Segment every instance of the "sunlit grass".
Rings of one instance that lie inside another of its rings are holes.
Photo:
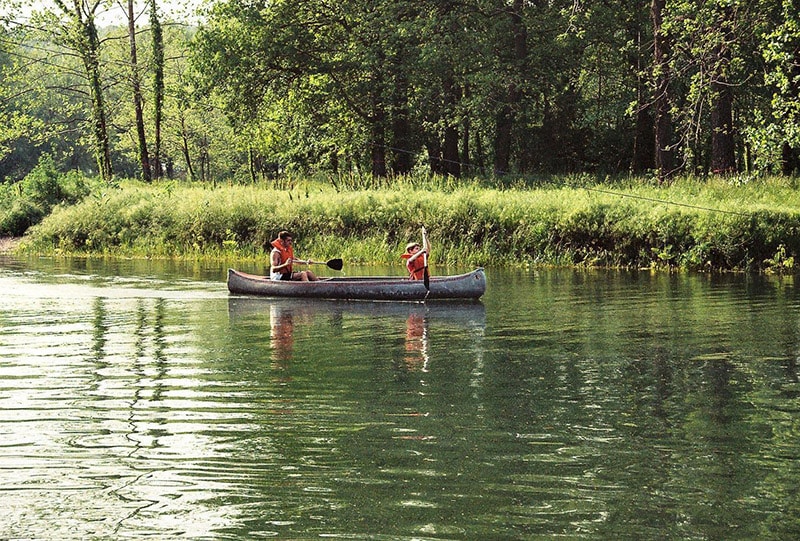
[[[558,179],[496,183],[477,180],[457,183],[451,179],[401,180],[363,188],[328,182],[303,181],[280,190],[262,186],[180,184],[172,182],[149,185],[126,181],[118,188],[96,193],[75,206],[60,207],[30,232],[26,241],[27,250],[79,253],[108,253],[138,257],[202,257],[247,260],[265,258],[270,242],[282,228],[295,233],[298,254],[316,259],[343,257],[350,263],[377,264],[396,263],[407,241],[419,239],[419,227],[424,224],[430,232],[435,260],[439,264],[499,266],[531,264],[712,269],[792,269],[800,247],[800,194],[791,180],[778,178],[713,180],[679,179],[665,188],[638,178],[598,182],[582,177],[562,177]]]

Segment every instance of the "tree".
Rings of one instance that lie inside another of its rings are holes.
[[[151,164],[154,178],[162,177],[161,149],[162,141],[161,131],[163,119],[165,94],[165,64],[163,31],[157,8],[156,0],[149,0],[150,28],[152,37],[153,71],[153,100],[154,146]]]
[[[524,85],[523,81],[524,75],[527,71],[527,29],[525,25],[522,12],[524,4],[523,0],[513,0],[504,11],[508,21],[510,46],[503,47],[504,55],[508,55],[509,59],[510,71],[508,78],[506,96],[497,115],[494,148],[494,171],[500,173],[509,171],[512,142],[512,132],[517,110],[521,102]]]
[[[386,175],[386,128],[388,124],[390,72],[383,30],[389,23],[373,5],[360,2],[342,2],[334,4],[319,2],[292,3],[283,1],[274,2],[263,11],[233,1],[216,6],[207,25],[199,34],[196,42],[195,69],[207,94],[219,96],[233,124],[243,126],[258,121],[259,114],[264,115],[270,104],[265,101],[276,96],[290,96],[312,106],[323,127],[344,110],[351,117],[358,118],[362,128],[346,135],[351,141],[364,139],[369,150],[371,171],[378,176]],[[346,148],[351,145],[344,139],[340,144]],[[349,121],[343,125],[355,126]]]
[[[711,170],[716,174],[726,174],[736,171],[736,161],[734,147],[733,101],[731,63],[733,59],[735,16],[733,5],[729,3],[719,6],[714,6],[715,18],[718,22],[720,33],[719,39],[713,48],[712,55],[714,70],[711,82],[711,97],[712,101],[711,124],[712,143],[711,148]]]
[[[83,73],[74,56],[65,53],[64,49],[52,43],[28,20],[17,15],[7,18],[8,31],[4,33],[2,43],[7,53],[0,65],[0,116],[4,116],[2,124],[4,154],[0,159],[0,175],[16,180],[24,177],[39,161],[41,155],[47,153],[57,159],[63,168],[90,170],[94,159],[87,157],[83,146],[81,126],[85,117],[86,94]]]
[[[655,120],[654,125],[655,160],[659,183],[664,183],[673,172],[673,152],[671,106],[671,77],[670,62],[671,46],[669,37],[663,25],[666,0],[651,0],[651,11],[653,27],[653,64]]]
[[[665,20],[674,46],[670,61],[672,73],[680,74],[685,92],[681,103],[673,103],[687,163],[690,167],[719,174],[728,174],[738,169],[737,152],[741,152],[743,138],[742,121],[753,117],[739,97],[757,93],[762,81],[751,74],[763,72],[764,66],[754,62],[759,55],[752,54],[756,49],[760,33],[776,22],[770,18],[770,10],[764,9],[769,0],[762,2],[749,2],[742,0],[706,0],[699,2],[681,0],[670,4],[668,16]]]
[[[70,48],[82,61],[88,86],[91,106],[91,121],[94,140],[94,153],[100,175],[104,181],[111,182],[113,176],[105,99],[101,75],[100,54],[101,44],[95,20],[96,15],[103,3],[98,0],[70,0],[53,0],[59,11],[44,12],[46,26],[52,33],[55,41]]]
[[[151,182],[151,177],[150,161],[148,153],[146,133],[145,131],[139,68],[137,53],[136,33],[134,5],[133,0],[128,0],[127,5],[128,31],[130,47],[130,77],[135,115],[136,130],[138,138],[138,144],[139,160],[141,168],[141,175],[144,181]]]
[[[274,180],[277,171],[321,171],[378,177],[408,173],[425,162],[432,172],[456,176],[484,167],[503,174],[579,171],[610,173],[657,168],[661,183],[680,170],[730,172],[742,167],[797,169],[798,129],[798,42],[797,0],[652,0],[646,4],[632,0],[581,1],[511,0],[345,0],[273,1],[223,0],[213,5],[198,35],[162,23],[155,0],[145,0],[142,11],[149,11],[150,28],[135,28],[132,5],[127,2],[128,26],[97,29],[94,16],[102,7],[87,0],[55,0],[44,9],[43,32],[25,37],[13,54],[30,59],[25,68],[5,72],[4,132],[15,157],[59,146],[58,156],[84,166],[82,144],[93,150],[102,174],[182,175],[197,179],[231,176],[251,181]],[[23,111],[51,132],[34,140],[35,129],[9,133]]]
[[[765,81],[770,90],[770,115],[767,122],[758,133],[758,137],[766,141],[768,146],[772,142],[779,147],[779,169],[786,176],[800,173],[800,3],[796,0],[780,0],[774,8],[775,15],[770,19],[779,21],[771,30],[764,33],[761,50],[767,65]]]
[[[640,174],[655,168],[655,130],[654,115],[652,114],[653,92],[650,91],[654,74],[652,57],[649,52],[651,43],[654,53],[656,48],[653,36],[653,25],[654,19],[652,5],[638,9],[634,9],[627,21],[626,28],[627,37],[631,45],[628,49],[628,63],[635,76],[635,100],[632,111],[635,116],[635,124],[631,164],[630,169],[632,173]],[[639,2],[634,0],[634,5],[639,6]]]
[[[17,130],[13,128],[15,111],[9,106],[11,89],[7,83],[9,80],[9,76],[13,71],[13,64],[11,59],[4,48],[8,42],[6,36],[8,32],[4,24],[0,28],[0,165],[5,157],[9,154],[11,150],[9,145],[18,135]]]

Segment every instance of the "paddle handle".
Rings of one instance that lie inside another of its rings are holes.
[[[428,268],[427,255],[426,251],[423,255],[423,261],[424,265],[423,272],[423,283],[426,289],[429,293],[430,287],[430,281]],[[427,293],[426,296],[427,298]]]

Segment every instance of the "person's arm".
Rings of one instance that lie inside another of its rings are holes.
[[[272,272],[279,272],[287,268],[292,262],[291,258],[282,264],[279,264],[280,258],[280,253],[274,250],[271,254],[271,260]]]
[[[424,227],[422,229],[422,247],[415,253],[408,258],[407,263],[410,263],[414,261],[418,258],[421,257],[429,252],[429,244],[426,231]]]

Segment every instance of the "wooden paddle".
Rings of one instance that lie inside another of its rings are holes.
[[[427,257],[427,253],[423,253],[423,258],[424,265],[423,272],[423,282],[426,290],[430,291],[430,279],[429,275]]]
[[[341,271],[343,267],[343,260],[340,258],[329,259],[327,262],[321,262],[309,260],[305,260],[304,263],[309,264],[323,264],[334,270]]]
[[[428,292],[430,291],[430,281],[427,256],[428,256],[427,250],[429,249],[428,246],[427,234],[426,230],[423,225],[421,229],[423,240],[423,248],[426,250],[423,254],[423,282],[425,287]]]

